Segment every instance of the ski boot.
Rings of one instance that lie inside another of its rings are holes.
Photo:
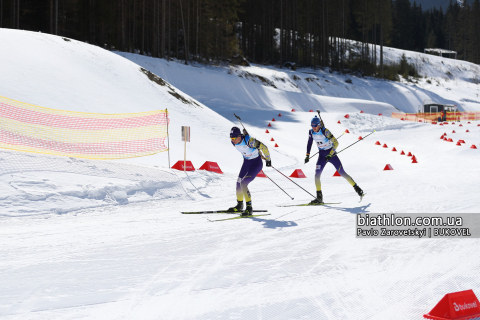
[[[237,205],[228,209],[227,212],[242,212],[243,210],[243,201],[238,201],[237,199]]]
[[[246,203],[246,208],[244,212],[242,212],[241,216],[249,216],[253,215],[253,212],[252,205],[251,201],[247,202]]]
[[[365,194],[361,188],[356,184],[353,186],[358,195],[359,195],[362,199]]]
[[[312,205],[320,205],[324,204],[323,199],[323,195],[321,190],[319,191],[317,191],[317,195],[316,199],[310,202],[309,204]]]

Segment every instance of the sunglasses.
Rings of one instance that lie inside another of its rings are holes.
[[[232,137],[230,138],[232,141],[237,139],[239,136],[235,137]]]
[[[314,128],[319,126],[319,124],[315,125],[311,125],[313,128],[314,126]]]

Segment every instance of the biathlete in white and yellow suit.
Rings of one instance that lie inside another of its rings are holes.
[[[232,127],[230,134],[231,142],[242,155],[244,157],[244,161],[238,177],[236,185],[237,205],[227,210],[231,212],[242,212],[242,216],[252,215],[253,212],[250,193],[248,189],[248,185],[257,175],[263,168],[262,158],[266,160],[266,166],[271,167],[271,158],[267,147],[263,143],[248,135],[248,133],[244,130],[243,135],[238,127]],[[246,208],[243,213],[243,203],[244,197],[246,202]]]
[[[323,204],[323,195],[321,189],[320,175],[328,162],[332,163],[340,175],[348,181],[352,185],[359,196],[363,197],[363,191],[345,171],[341,162],[336,153],[336,149],[338,146],[338,141],[328,129],[326,129],[323,123],[316,115],[311,122],[312,129],[309,130],[309,137],[307,145],[307,151],[305,161],[305,163],[309,162],[310,152],[313,142],[315,142],[319,150],[319,156],[316,164],[315,179],[315,183],[318,197],[309,204]]]

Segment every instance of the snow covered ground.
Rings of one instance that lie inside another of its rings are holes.
[[[470,289],[480,295],[479,239],[355,239],[355,218],[357,213],[437,213],[442,216],[478,211],[480,132],[479,122],[440,126],[402,121],[383,116],[397,109],[414,112],[423,99],[457,104],[467,110],[475,110],[475,96],[479,86],[468,82],[479,70],[462,62],[427,57],[432,64],[425,67],[433,85],[422,79],[418,85],[352,78],[352,84],[345,83],[344,76],[317,71],[314,75],[255,66],[248,68],[221,68],[194,66],[123,53],[115,54],[75,40],[23,31],[0,29],[0,40],[8,50],[0,50],[0,95],[50,108],[107,113],[144,111],[169,108],[171,123],[171,164],[184,158],[179,128],[184,124],[192,127],[192,140],[187,146],[187,157],[197,169],[206,161],[217,161],[224,175],[199,170],[188,174],[168,169],[168,153],[136,159],[104,162],[45,156],[0,150],[0,238],[0,319],[409,319],[421,319],[446,293]],[[338,137],[347,129],[351,131],[339,139],[341,149],[376,130],[374,134],[339,155],[346,170],[368,194],[361,204],[350,185],[340,177],[333,177],[334,167],[327,167],[321,178],[325,201],[342,203],[319,208],[279,207],[275,205],[310,202],[310,196],[271,168],[264,172],[296,199],[292,201],[268,179],[257,178],[250,186],[255,209],[269,209],[269,217],[211,223],[202,215],[181,215],[180,211],[225,209],[235,203],[234,187],[242,158],[229,142],[228,134],[236,112],[250,132],[270,148],[273,166],[287,175],[300,168],[308,178],[294,181],[313,194],[314,163],[303,164],[310,120],[315,109],[321,109],[325,124]],[[161,86],[149,80],[139,67],[151,70],[173,86]],[[444,64],[457,80],[445,80],[439,75]],[[191,103],[184,103],[167,93],[173,89]],[[419,161],[415,165],[402,151],[413,153]],[[456,143],[439,140],[444,133]],[[392,165],[394,171],[382,171],[386,164]],[[456,147],[461,138],[467,143]]]

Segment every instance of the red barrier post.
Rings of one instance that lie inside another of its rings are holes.
[[[480,316],[480,303],[472,290],[467,290],[458,292],[446,294],[428,314],[424,314],[423,317],[427,319],[444,320],[456,320],[471,319]]]

